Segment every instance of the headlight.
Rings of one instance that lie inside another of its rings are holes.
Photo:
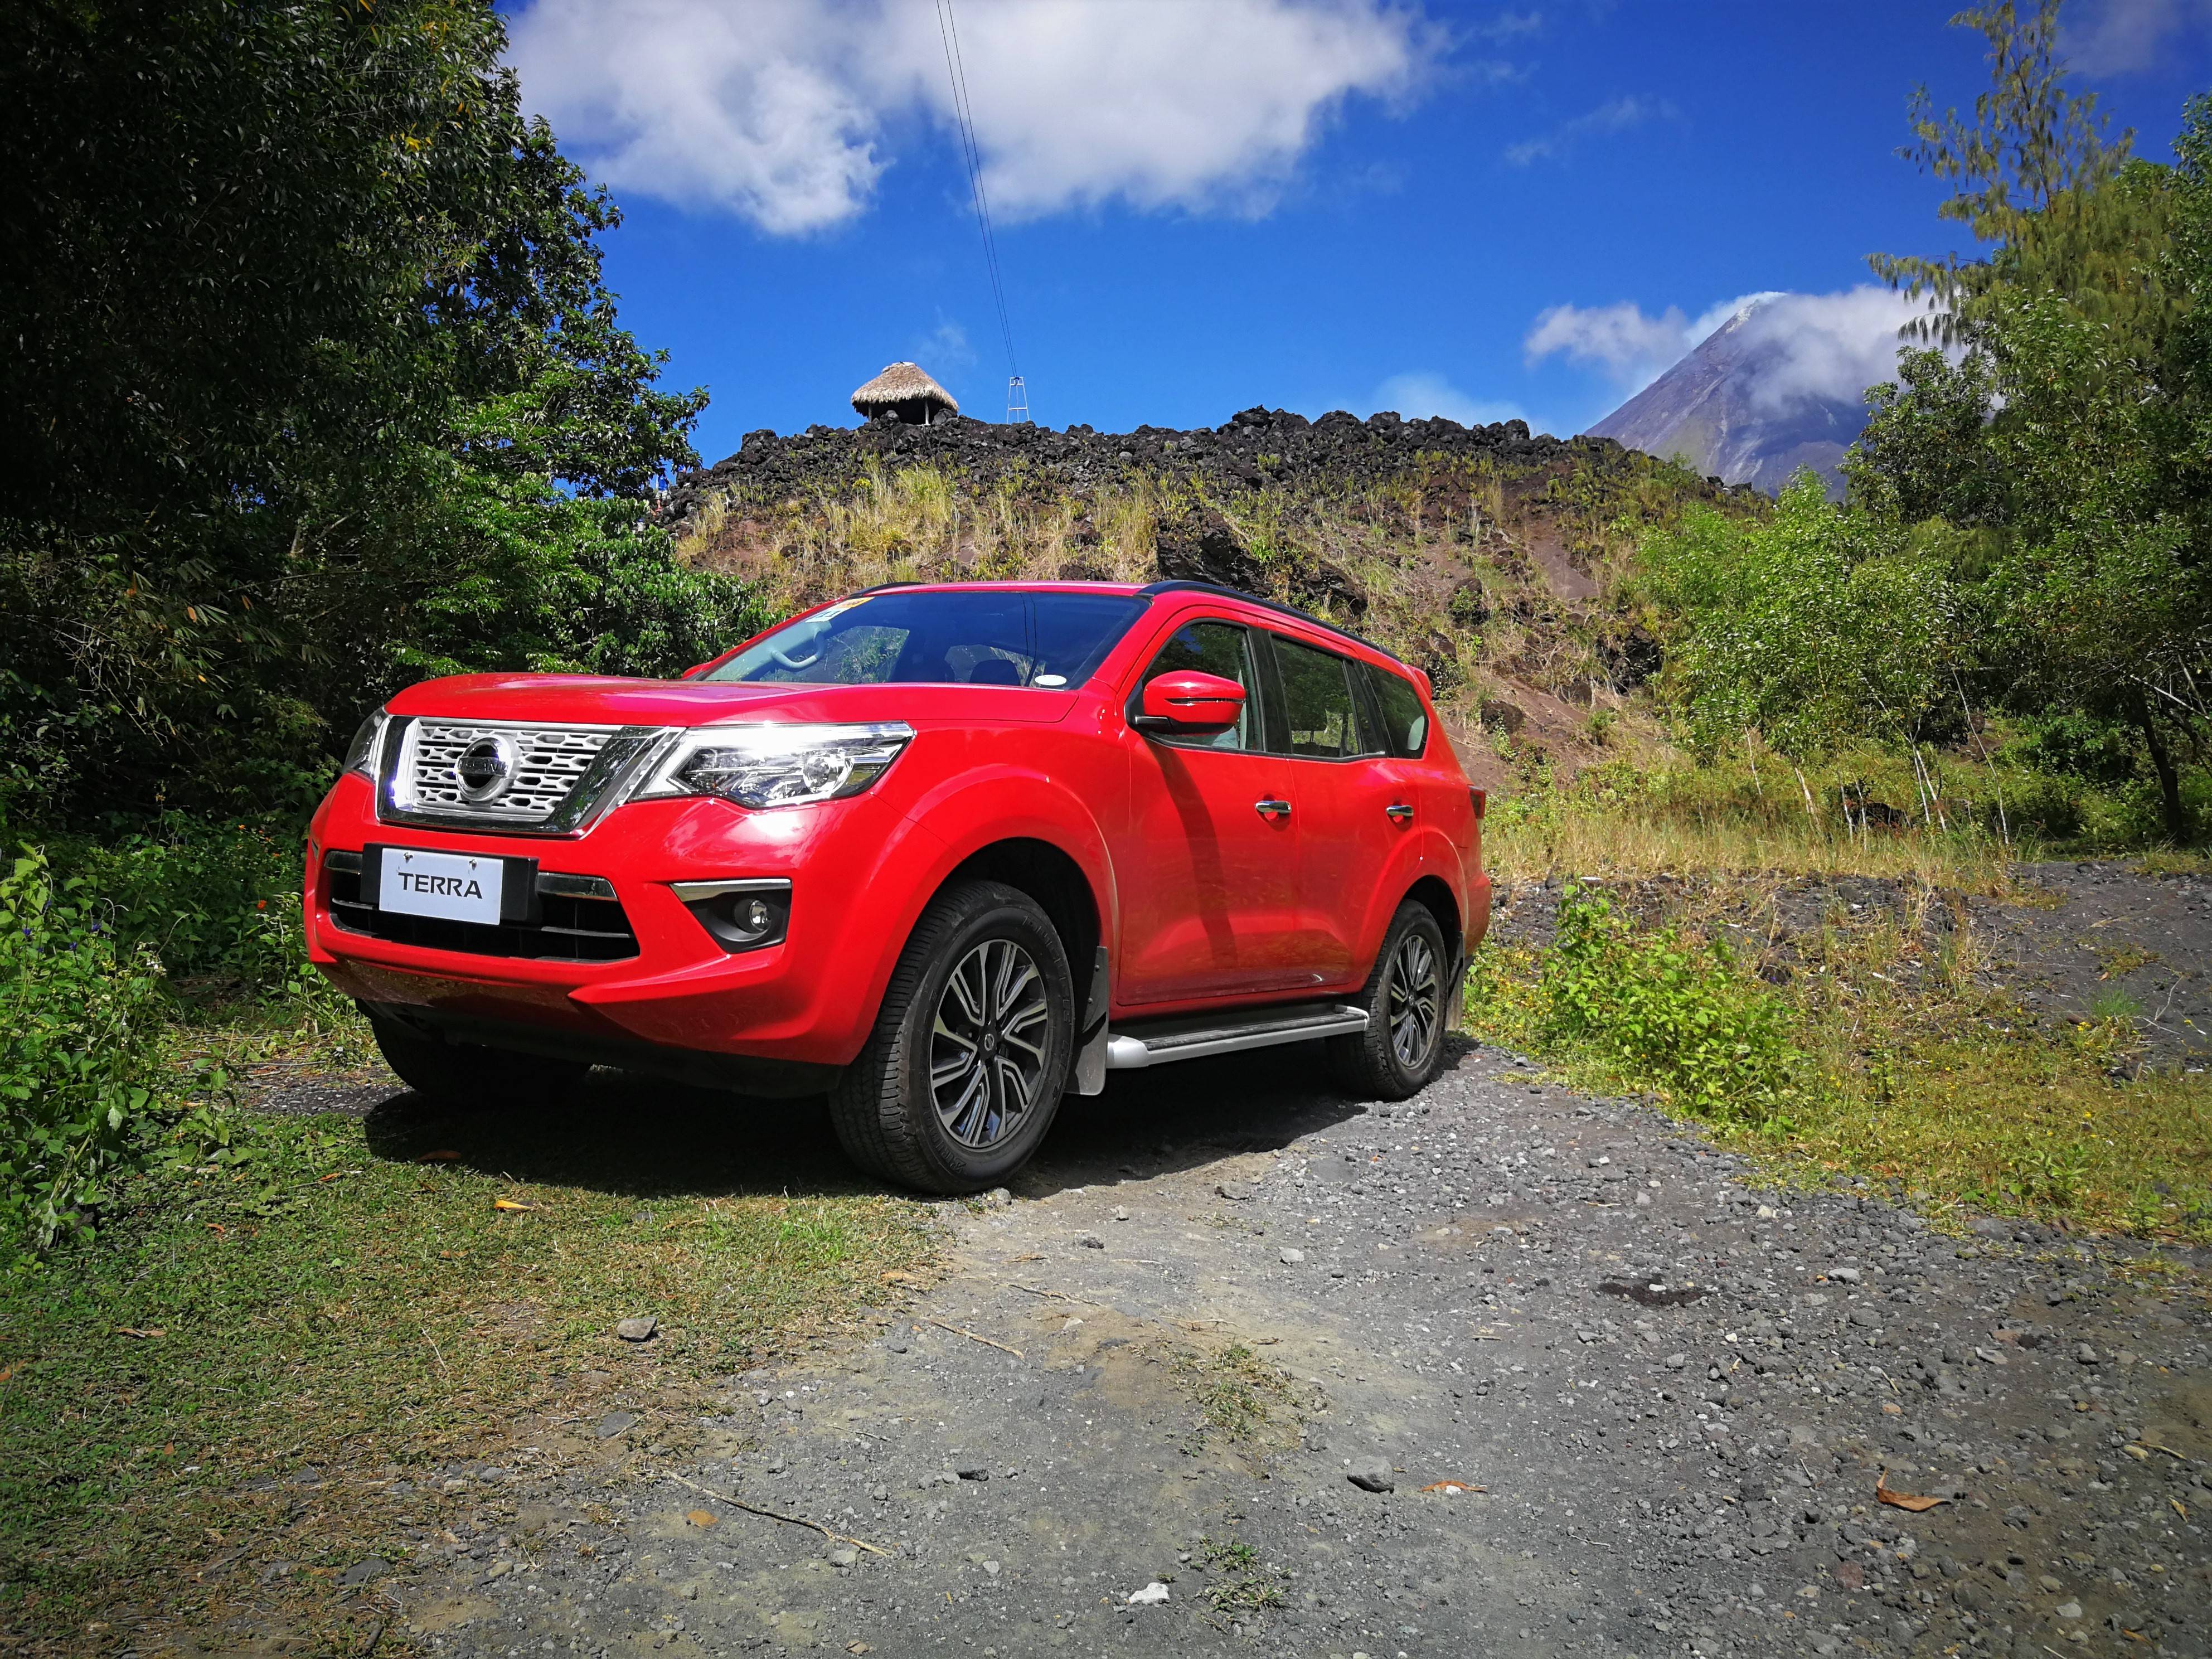
[[[739,726],[702,728],[685,733],[639,792],[638,799],[687,794],[720,795],[751,809],[805,804],[857,795],[888,769],[915,735],[903,721],[876,724]]]
[[[381,708],[367,717],[354,734],[346,751],[342,771],[358,774],[374,780],[376,775],[381,738],[388,721],[387,713]]]

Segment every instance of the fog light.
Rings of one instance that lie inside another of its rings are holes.
[[[792,885],[787,880],[741,879],[672,884],[676,894],[717,943],[732,953],[757,949],[782,941],[788,928]]]

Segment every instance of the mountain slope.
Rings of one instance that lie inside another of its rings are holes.
[[[1868,412],[1861,402],[1785,390],[1779,373],[1788,357],[1788,342],[1775,332],[1763,301],[1743,307],[1665,374],[1591,428],[1585,435],[1614,440],[1627,447],[1680,462],[1700,474],[1776,495],[1796,471],[1809,465],[1824,479],[1832,497],[1843,493],[1838,464],[1864,427]]]

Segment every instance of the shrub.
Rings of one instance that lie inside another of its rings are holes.
[[[155,1102],[150,1049],[160,1023],[160,965],[149,950],[124,945],[105,907],[89,896],[81,878],[57,882],[42,852],[28,850],[0,882],[0,1245],[23,1239],[43,1249],[61,1235],[88,1228],[88,1214],[106,1196],[108,1180],[137,1138]]]
[[[1723,947],[1686,940],[1676,929],[1638,930],[1603,897],[1572,884],[1561,895],[1556,940],[1543,965],[1538,1022],[1543,1035],[1588,1048],[1626,1068],[1632,1076],[1667,1090],[1677,1107],[1708,1118],[1781,1132],[1798,1058],[1789,1040],[1790,1011],[1778,999],[1741,973]]]

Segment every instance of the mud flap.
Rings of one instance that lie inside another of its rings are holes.
[[[1109,985],[1109,951],[1101,945],[1096,951],[1073,1069],[1073,1088],[1078,1095],[1091,1096],[1103,1092],[1107,1070]]]
[[[1457,953],[1454,969],[1447,982],[1446,1005],[1442,1026],[1446,1032],[1458,1032],[1463,1030],[1465,1019],[1465,982],[1469,965],[1469,957],[1463,945]]]

